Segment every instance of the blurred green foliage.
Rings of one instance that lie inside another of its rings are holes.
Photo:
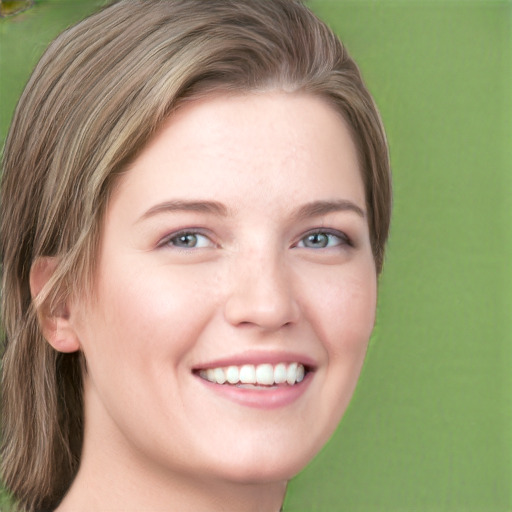
[[[4,17],[16,14],[25,10],[29,8],[34,5],[34,0],[0,0],[0,16]]]

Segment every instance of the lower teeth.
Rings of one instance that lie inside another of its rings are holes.
[[[282,387],[285,385],[276,384],[271,385],[253,384],[248,384],[238,383],[233,385],[231,384],[227,384],[229,385],[241,388],[250,389],[268,389],[280,387]]]

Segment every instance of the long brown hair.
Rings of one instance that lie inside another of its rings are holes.
[[[2,317],[5,331],[2,384],[2,437],[1,464],[3,479],[23,507],[30,511],[57,506],[72,482],[79,465],[83,433],[83,418],[81,377],[84,366],[81,354],[59,354],[44,340],[38,320],[38,310],[58,304],[71,293],[89,293],[100,236],[101,220],[116,177],[124,171],[179,103],[218,91],[244,91],[274,89],[305,92],[325,98],[347,121],[359,151],[361,171],[365,187],[371,242],[377,270],[381,271],[390,218],[391,190],[387,146],[379,115],[353,60],[330,29],[297,0],[119,0],[61,34],[48,48],[33,73],[18,104],[5,147],[3,162],[0,233],[2,276]],[[30,296],[29,275],[32,263],[40,256],[57,256],[59,263],[49,283],[34,301]]]

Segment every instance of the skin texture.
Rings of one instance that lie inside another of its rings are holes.
[[[93,299],[73,297],[57,318],[47,318],[45,336],[59,351],[83,350],[88,365],[85,377],[85,440],[80,472],[58,511],[122,510],[126,511],[279,510],[288,480],[305,466],[333,433],[352,395],[362,365],[374,320],[376,300],[376,275],[365,214],[365,198],[355,146],[341,117],[324,100],[306,95],[273,91],[243,95],[219,95],[188,103],[176,112],[124,175],[114,191],[105,217]],[[311,369],[301,391],[291,402],[273,407],[271,393],[256,407],[233,400],[199,377],[196,370],[233,357],[249,362],[263,358],[307,361]],[[310,202],[341,202],[346,206],[327,213],[321,208],[303,210]],[[178,233],[199,234],[186,239],[190,247],[179,247]],[[312,231],[330,234],[316,239],[308,238]],[[184,209],[184,202],[201,203]],[[174,200],[172,209],[160,206]],[[221,203],[214,207],[204,202]]]

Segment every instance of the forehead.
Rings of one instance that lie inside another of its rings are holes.
[[[205,196],[227,201],[236,207],[246,206],[250,202],[264,204],[272,210],[278,197],[284,203],[292,198],[297,201],[308,201],[313,198],[330,199],[330,195],[346,195],[364,207],[364,191],[360,173],[357,152],[349,130],[340,114],[323,99],[310,95],[275,91],[240,95],[221,94],[185,103],[171,116],[130,167],[123,177],[114,196],[128,194],[132,205],[137,208],[147,206],[140,203],[169,199],[171,195],[190,200]]]

